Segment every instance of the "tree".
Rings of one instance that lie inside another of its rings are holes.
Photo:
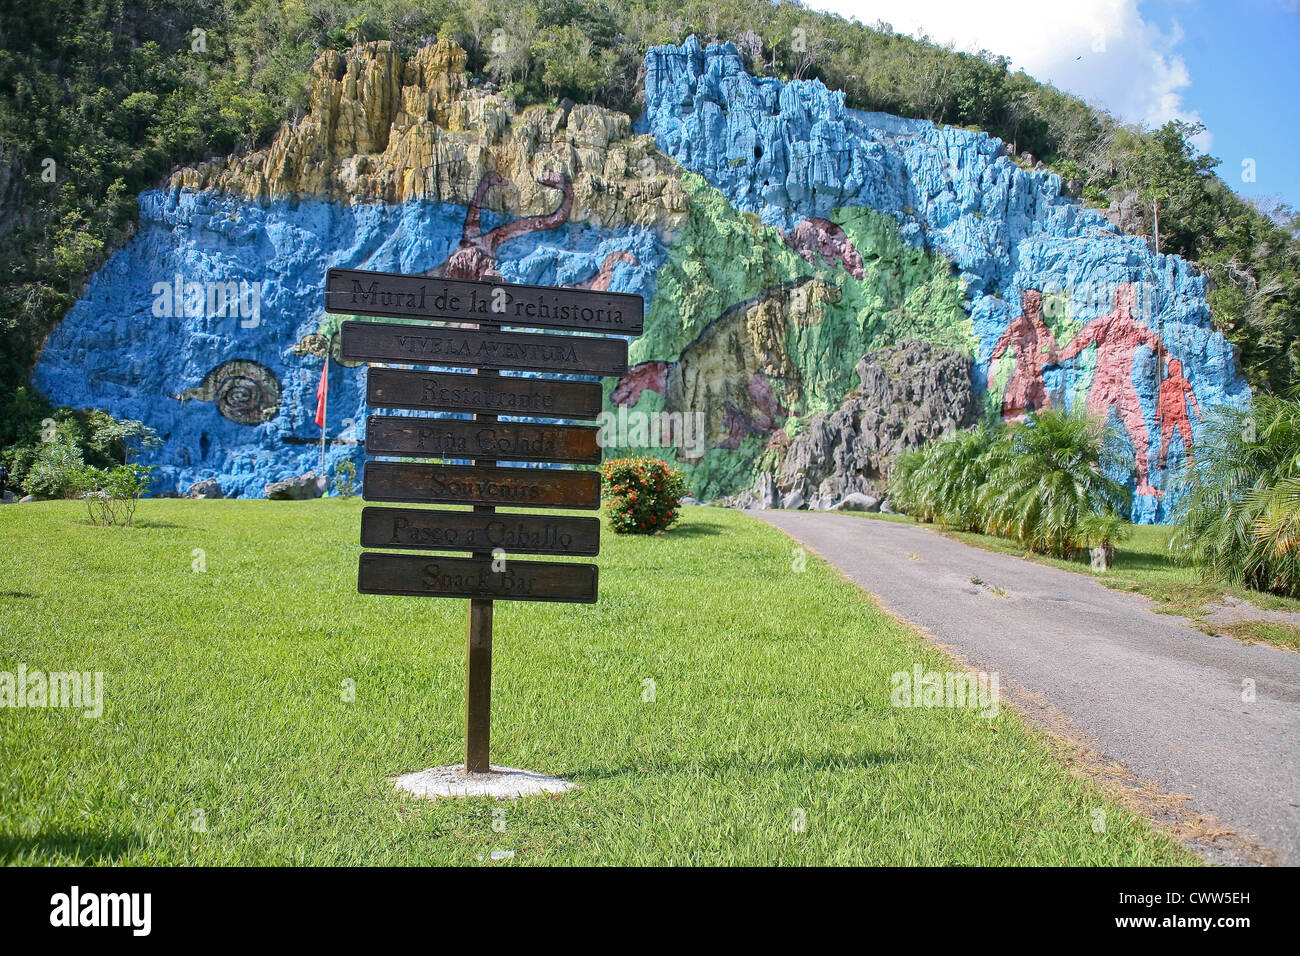
[[[1220,408],[1208,421],[1200,441],[1195,462],[1178,477],[1184,491],[1175,514],[1177,529],[1170,548],[1179,559],[1200,569],[1204,577],[1300,598],[1300,487],[1300,401],[1258,395],[1251,407],[1244,409]]]
[[[978,505],[990,532],[1014,538],[1033,551],[1069,558],[1086,542],[1089,515],[1127,513],[1129,491],[1105,473],[1105,468],[1118,466],[1124,459],[1113,430],[1106,422],[1056,408],[1036,413],[1024,424],[1013,426],[1006,440],[1006,451],[989,471],[988,480],[978,494]]]

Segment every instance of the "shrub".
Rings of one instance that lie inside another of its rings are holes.
[[[977,506],[977,495],[987,479],[989,468],[997,459],[995,449],[1002,436],[998,428],[984,427],[968,432],[959,432],[945,436],[916,451],[906,453],[897,459],[890,474],[888,490],[892,507],[926,521],[938,522],[958,530],[977,532],[983,530],[983,521]]]
[[[1012,426],[998,460],[989,467],[987,481],[977,500],[987,531],[1011,538],[1033,551],[1063,558],[1072,557],[1084,542],[1082,522],[1092,514],[1127,513],[1130,495],[1127,488],[1105,474],[1104,468],[1121,466],[1124,460],[1113,429],[1105,421],[1062,410],[1046,410],[1030,416],[1024,424]]]
[[[83,498],[92,524],[109,526],[119,524],[125,527],[131,526],[139,498],[148,490],[155,466],[128,464],[105,469],[86,467],[78,471],[71,485],[77,495]]]
[[[63,498],[75,496],[79,490],[79,477],[85,466],[81,450],[74,444],[61,438],[41,443],[33,448],[33,454],[22,480],[23,491],[39,498]]]
[[[1103,468],[1124,462],[1114,432],[1102,421],[1059,410],[1047,410],[1032,416],[1022,425],[987,424],[971,431],[944,436],[921,449],[899,456],[891,472],[888,489],[892,507],[909,515],[964,531],[982,532],[1010,538],[1034,551],[1070,558],[1101,525],[1088,523],[1093,517],[1113,516],[1119,522],[1128,502],[1128,490],[1105,474]]]
[[[1248,410],[1220,409],[1208,420],[1196,452],[1196,461],[1185,467],[1178,479],[1185,489],[1174,515],[1177,528],[1170,548],[1181,561],[1200,567],[1203,577],[1300,598],[1300,401],[1260,395]]]
[[[681,498],[686,492],[686,476],[657,457],[611,459],[602,465],[602,493],[614,532],[618,534],[640,533],[649,534],[665,531],[676,521]]]
[[[336,463],[334,470],[334,483],[337,496],[347,499],[352,497],[355,488],[356,466],[350,459],[344,459]]]
[[[28,420],[23,427],[22,440],[6,449],[0,457],[10,466],[12,484],[37,497],[52,498],[73,496],[72,482],[75,472],[86,465],[108,470],[118,464],[126,464],[142,450],[154,450],[162,445],[153,429],[135,420],[117,420],[104,411],[96,409],[74,409],[64,406],[39,419]]]

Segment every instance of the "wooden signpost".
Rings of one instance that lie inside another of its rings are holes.
[[[643,300],[638,294],[462,280],[334,268],[327,271],[326,296],[332,311],[346,314],[495,324],[519,327],[640,335],[643,319]]]
[[[341,324],[341,354],[345,360],[426,365],[455,368],[508,369],[555,373],[573,373],[606,376],[624,374],[627,369],[627,342],[621,339],[506,332],[482,326],[476,330],[459,327],[348,321]]]
[[[383,409],[473,413],[473,420],[422,416],[371,415],[367,419],[366,454],[433,461],[367,461],[362,496],[374,502],[473,506],[470,512],[402,507],[365,507],[362,514],[361,543],[367,550],[359,559],[358,590],[365,594],[468,598],[466,772],[488,773],[493,606],[498,599],[593,604],[597,598],[597,567],[588,563],[504,560],[504,553],[591,557],[599,552],[598,518],[496,512],[497,505],[536,508],[597,509],[601,501],[598,471],[543,467],[499,467],[499,460],[592,466],[601,460],[596,427],[497,420],[499,416],[591,421],[601,413],[602,395],[599,383],[499,374],[503,371],[608,376],[627,370],[627,342],[620,338],[501,331],[501,326],[639,335],[643,326],[643,300],[635,295],[330,268],[326,281],[326,312],[427,321],[398,323],[345,321],[341,327],[341,354],[344,360],[430,366],[422,369],[370,368],[367,384],[367,404]],[[414,553],[410,551],[469,552],[469,557]],[[472,465],[445,464],[441,459],[470,460]],[[474,375],[447,369],[476,369]]]
[[[489,455],[508,460],[557,462],[580,464],[598,464],[601,459],[597,428],[589,426],[542,425],[530,423],[481,423],[476,421],[372,415],[367,418],[366,454],[416,457],[467,458]]]

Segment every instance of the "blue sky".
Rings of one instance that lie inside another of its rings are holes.
[[[1223,161],[1218,173],[1243,196],[1277,196],[1300,210],[1300,0],[1069,0],[1032,5],[1019,0],[810,0],[809,5],[871,24],[884,19],[900,34],[926,33],[931,40],[963,50],[986,49],[1011,58],[1013,66],[1104,107],[1125,120],[1155,125],[1175,117],[1204,123],[1208,132],[1197,144]],[[1253,160],[1254,182],[1243,180],[1243,160]]]
[[[1198,114],[1213,136],[1209,152],[1223,160],[1218,173],[1243,195],[1278,195],[1300,210],[1300,26],[1300,5],[1266,0],[1245,0],[1239,3],[1163,2],[1141,4],[1143,13],[1166,29],[1181,27],[1183,38],[1177,46],[1187,65],[1190,81],[1182,100]],[[1254,159],[1256,182],[1243,181],[1243,160]]]

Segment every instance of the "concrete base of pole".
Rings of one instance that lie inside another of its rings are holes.
[[[464,764],[438,767],[403,775],[392,780],[396,789],[424,799],[483,796],[506,800],[534,794],[560,793],[576,788],[577,784],[561,779],[522,769],[492,766],[489,772],[466,774]]]

